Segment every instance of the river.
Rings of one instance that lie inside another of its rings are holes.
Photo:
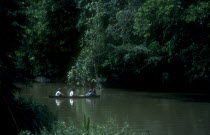
[[[31,86],[25,87],[22,86],[22,91],[19,95],[26,97],[30,97],[34,99],[34,101],[47,105],[52,112],[58,116],[58,119],[68,122],[73,121],[77,123],[82,123],[84,115],[89,116],[92,123],[101,124],[105,123],[113,119],[119,127],[123,126],[126,122],[132,130],[139,132],[148,130],[151,135],[210,135],[210,103],[209,96],[205,96],[204,94],[194,93],[181,93],[141,92],[132,90],[120,89],[105,89],[105,88],[98,92],[101,95],[100,98],[86,99],[54,99],[47,96],[54,95],[56,91],[60,88],[63,93],[68,95],[71,89],[71,87],[63,83],[32,83]],[[79,91],[78,93],[84,94],[84,91]]]

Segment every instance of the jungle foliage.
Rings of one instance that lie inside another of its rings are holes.
[[[42,130],[40,134],[34,134],[37,135],[55,135],[59,134],[66,135],[129,135],[144,135],[149,134],[149,132],[148,130],[144,131],[135,132],[130,128],[128,124],[124,123],[124,125],[123,127],[119,127],[113,120],[110,120],[110,121],[103,124],[99,124],[91,123],[89,120],[88,126],[89,124],[88,128],[84,126],[75,126],[76,124],[72,122],[68,123],[63,122],[60,121],[53,123],[53,126],[51,132],[50,132],[45,129]],[[29,131],[23,131],[18,135],[34,135]],[[86,122],[82,123],[85,124],[85,123]],[[68,127],[67,125],[68,124]]]
[[[73,43],[77,41],[75,37],[70,40],[59,34],[55,34],[51,37],[51,33],[59,32],[69,36],[69,33],[74,33],[73,35],[77,36],[77,31],[74,25],[76,17],[72,15],[76,15],[77,11],[73,1],[64,1],[70,3],[65,3],[62,0],[63,5],[57,2],[57,10],[51,10],[49,7],[51,3],[51,9],[55,2],[47,3],[41,0],[28,1],[22,0],[1,0],[0,3],[0,44],[0,91],[1,109],[0,113],[1,117],[0,119],[2,123],[0,130],[7,134],[17,134],[22,130],[29,130],[33,133],[39,133],[44,126],[48,130],[50,130],[51,124],[56,119],[54,115],[50,113],[46,106],[35,103],[31,100],[19,99],[15,98],[15,93],[21,90],[15,86],[14,82],[18,80],[24,80],[33,78],[40,75],[48,77],[60,76],[61,72],[63,73],[66,68],[63,64],[67,65],[67,60],[63,60],[68,56],[72,56],[74,47]],[[51,41],[49,38],[56,40],[59,44],[54,42],[50,43],[47,41]],[[61,17],[59,12],[66,12],[69,7],[69,12],[65,13]],[[66,22],[70,20],[71,23],[64,22],[62,17],[66,18]],[[58,54],[58,57],[54,58],[53,53]],[[61,10],[68,4],[65,11]],[[59,21],[52,21],[49,19],[56,19]],[[59,23],[62,26],[56,27]],[[68,6],[72,3],[72,7]]]
[[[39,126],[47,126],[52,121],[49,113],[44,109],[45,107],[18,99],[14,98],[14,93],[19,90],[13,83],[18,80],[33,79],[34,77],[43,76],[53,79],[65,76],[68,70],[68,82],[72,85],[93,87],[102,84],[109,87],[162,88],[197,88],[198,91],[206,87],[210,80],[210,63],[209,30],[209,7],[210,2],[206,0],[193,0],[189,1],[181,0],[74,0],[0,0],[0,89],[1,93],[0,98],[2,102],[0,104],[2,108],[1,115],[1,121],[5,124],[0,128],[9,134],[15,134],[21,129],[35,131],[35,129],[40,130]],[[33,118],[33,122],[27,121],[24,116]],[[40,115],[38,117],[30,114]]]
[[[79,35],[78,31],[76,27],[78,13],[79,13],[73,0],[59,0],[61,1],[53,0],[35,0],[31,1],[25,1],[24,3],[22,12],[26,17],[26,21],[25,25],[21,25],[22,29],[24,30],[21,36],[21,45],[16,52],[16,66],[22,76],[24,74],[31,78],[41,76],[53,79],[59,78],[60,79],[66,75],[66,71],[70,68],[71,62],[72,57],[77,54],[79,47],[77,47],[77,43]]]
[[[207,86],[210,80],[210,65],[209,28],[209,1],[203,0],[194,0],[190,1],[176,0],[98,0],[94,1],[78,0],[76,5],[80,10],[80,14],[78,23],[78,27],[82,35],[80,39],[80,46],[82,46],[82,50],[75,64],[68,73],[68,79],[70,83],[82,86],[89,84],[101,84],[112,87],[160,88],[201,88]]]

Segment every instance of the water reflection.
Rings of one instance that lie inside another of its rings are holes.
[[[55,99],[55,102],[57,106],[60,106],[63,101],[59,99]]]
[[[57,106],[59,106],[65,101],[60,99],[59,99],[55,99],[55,102]],[[72,107],[74,103],[74,100],[73,99],[69,99],[69,102]]]
[[[87,104],[88,103],[91,103],[91,100],[90,99],[86,99]]]
[[[95,102],[94,100],[90,99],[85,99],[85,102],[91,106],[94,106]],[[55,102],[57,106],[59,106],[66,100],[64,99],[55,99]],[[69,103],[72,107],[74,104],[74,99],[69,99]]]
[[[69,99],[69,102],[72,107],[74,102],[73,100],[74,99]]]

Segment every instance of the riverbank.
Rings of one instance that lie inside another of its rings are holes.
[[[130,126],[126,124],[122,127],[120,127],[116,128],[116,125],[114,121],[111,121],[102,125],[90,124],[90,120],[89,118],[85,118],[82,126],[81,127],[75,126],[76,125],[72,122],[69,123],[71,124],[68,124],[62,121],[57,121],[54,123],[53,124],[52,129],[51,131],[47,131],[44,127],[40,134],[34,134],[37,135],[50,135],[48,134],[57,135],[96,135],[105,135],[103,134],[110,135],[150,135],[149,130],[137,132],[131,131],[133,130],[128,127]],[[29,131],[25,130],[27,131],[21,131],[19,135],[34,135]]]

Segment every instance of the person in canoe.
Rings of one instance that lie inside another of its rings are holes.
[[[69,96],[74,96],[74,92],[72,91],[70,91]]]
[[[96,95],[96,91],[93,87],[92,91],[91,88],[86,94],[86,96],[95,96]]]
[[[58,90],[55,95],[56,96],[64,96],[64,94],[59,90]]]
[[[68,89],[70,90],[69,95],[70,97],[75,96],[77,96],[76,91],[77,90],[72,89]]]

